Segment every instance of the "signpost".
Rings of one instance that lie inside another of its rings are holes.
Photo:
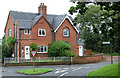
[[[103,42],[103,44],[105,44],[110,45],[111,53],[111,64],[113,64],[112,55],[112,44],[109,43],[111,42]]]
[[[35,56],[37,52],[38,51],[31,51],[31,53],[33,57],[33,68],[34,66],[33,72],[35,72]]]

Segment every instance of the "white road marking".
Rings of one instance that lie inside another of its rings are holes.
[[[79,67],[73,70],[71,71],[76,71],[82,68],[83,67]]]
[[[66,72],[62,74],[58,77],[56,78],[59,78],[69,73],[67,72]]]
[[[68,70],[60,70],[62,71],[59,70],[55,72],[55,74],[62,73],[62,72],[66,72]]]

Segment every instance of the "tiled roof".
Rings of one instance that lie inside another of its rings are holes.
[[[15,19],[17,21],[20,29],[31,29],[33,25],[38,21],[36,20],[40,20],[38,19],[43,15],[39,15],[36,13],[32,13],[22,12],[14,11],[10,11],[11,14],[15,24]],[[50,14],[52,15],[48,14],[47,16],[47,20],[51,25],[53,29],[56,29],[58,25],[62,22],[66,15],[67,14],[59,15],[54,15]],[[73,20],[72,17],[69,16],[70,19]]]

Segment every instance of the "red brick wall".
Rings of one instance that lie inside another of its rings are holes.
[[[53,36],[51,31],[52,29],[44,18],[42,17],[32,28],[30,31],[30,35],[26,35],[24,34],[24,30],[21,30],[21,50],[22,51],[23,50],[24,52],[20,52],[22,53],[21,54],[22,57],[24,57],[24,54],[26,53],[24,53],[26,51],[24,50],[25,46],[29,46],[31,43],[35,43],[39,46],[47,46],[47,51],[48,49],[48,44],[52,43],[52,36]],[[39,28],[44,29],[46,29],[46,36],[38,36],[38,30]],[[41,56],[39,57],[44,56],[48,56],[48,53],[37,53],[37,56]]]
[[[87,56],[91,55],[92,51],[90,50],[85,50],[85,56]]]
[[[68,19],[66,19],[62,24],[58,30],[57,29],[56,36],[56,42],[57,40],[66,41],[70,43],[72,48],[72,52],[76,54],[77,56],[79,53],[79,48],[77,44],[76,46],[76,31],[70,23]],[[70,37],[63,37],[63,29],[64,27],[68,27],[70,30]],[[78,37],[78,33],[77,32],[77,37]],[[77,39],[78,39],[78,38],[77,38]]]
[[[8,30],[11,29],[11,35],[13,38],[14,34],[14,30],[13,19],[10,13],[9,13],[7,22],[5,30],[5,39],[6,41],[9,36],[8,35]]]
[[[103,54],[96,54],[92,56],[85,56],[73,57],[72,59],[72,63],[75,64],[83,64],[92,63],[99,62],[103,60]]]

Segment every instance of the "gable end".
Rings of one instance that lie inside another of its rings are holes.
[[[54,32],[58,32],[57,31],[65,20],[66,19],[68,19],[71,24],[73,27],[77,32],[78,34],[79,32],[79,30],[74,26],[72,21],[71,20],[68,16],[67,14],[64,19],[63,19],[59,25],[60,26],[56,26],[58,27],[54,30]]]

